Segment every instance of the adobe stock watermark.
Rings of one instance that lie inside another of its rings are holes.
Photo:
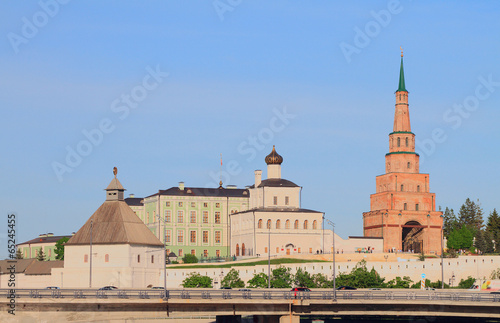
[[[75,168],[81,164],[84,158],[90,155],[95,147],[101,145],[104,140],[105,135],[113,132],[117,128],[112,119],[108,118],[102,118],[97,126],[89,130],[85,129],[82,130],[83,139],[78,142],[75,146],[66,145],[66,156],[63,162],[53,161],[51,165],[54,172],[59,182],[63,182],[63,175],[73,172]],[[118,119],[123,120],[129,116],[131,110],[138,108],[140,103],[147,99],[148,93],[156,89],[164,80],[169,74],[161,71],[158,64],[154,69],[149,66],[146,67],[147,74],[143,78],[141,84],[134,87],[127,93],[123,93],[120,97],[112,101],[110,107],[111,111],[117,114]]]
[[[224,21],[224,16],[227,12],[231,12],[243,2],[243,0],[216,0],[212,2],[212,4],[220,20],[220,21]]]
[[[352,56],[355,54],[359,55],[362,51],[362,49],[366,48],[371,42],[375,38],[380,34],[382,30],[388,26],[392,20],[393,16],[402,12],[403,10],[399,0],[390,0],[387,4],[387,9],[383,9],[377,12],[373,11],[373,10],[369,12],[373,19],[367,22],[362,29],[357,26],[353,27],[355,33],[352,44],[344,42],[341,42],[339,45],[344,57],[349,64],[352,60]]]
[[[478,110],[481,102],[486,100],[494,93],[497,88],[500,88],[500,81],[494,81],[492,73],[486,78],[480,75],[478,78],[478,83],[475,88],[474,93],[464,98],[463,102],[453,104],[451,108],[447,109],[443,114],[443,121],[450,126],[451,130],[457,130],[463,124],[464,120],[469,118],[472,114],[474,112]],[[416,138],[415,145],[420,157],[420,162],[423,163],[426,157],[431,156],[435,152],[438,145],[443,143],[448,139],[447,130],[439,127],[432,130],[431,137],[420,141]]]
[[[61,5],[65,5],[71,1],[69,0],[40,0],[38,3],[40,10],[36,11],[29,19],[25,16],[21,18],[22,25],[20,33],[9,32],[7,36],[12,48],[16,54],[20,52],[19,47],[24,44],[25,45],[33,38],[38,35],[39,31],[47,25],[51,19],[55,17],[60,12]]]
[[[245,160],[249,163],[256,159],[257,153],[265,149],[267,144],[271,143],[277,133],[284,131],[291,121],[297,117],[297,116],[288,112],[286,107],[284,107],[280,110],[273,108],[273,115],[269,120],[268,126],[260,129],[256,134],[248,136],[245,140],[238,144],[237,151],[241,156],[246,156]],[[243,169],[238,161],[233,159],[223,164],[224,168],[217,172],[210,171],[209,175],[213,182],[207,184],[205,188],[217,187],[220,179],[225,183],[229,183],[232,176],[238,176],[243,170]]]

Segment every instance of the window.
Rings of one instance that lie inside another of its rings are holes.
[[[169,210],[165,210],[164,217],[165,218],[165,222],[170,223],[171,221],[171,211]]]
[[[140,263],[140,255],[137,255],[137,263]]]
[[[419,211],[419,204],[416,204],[415,206],[415,210],[418,211]]]
[[[313,223],[313,229],[316,230],[317,228],[317,220],[314,220]]]
[[[312,253],[312,248],[309,248],[309,253]]]
[[[303,225],[303,229],[308,229],[308,220],[305,220]]]
[[[196,231],[191,231],[190,234],[190,242],[192,243],[196,243]]]
[[[183,257],[183,251],[184,250],[180,249],[178,251],[178,257]]]
[[[191,251],[191,255],[196,255],[195,249],[192,249]]]
[[[52,249],[48,249],[48,257],[51,257],[51,253]]]
[[[260,219],[258,221],[258,228],[261,229],[262,229],[262,225],[263,221],[264,220]]]
[[[178,202],[178,206],[180,207],[183,207],[183,202]]]
[[[206,259],[208,256],[208,250],[205,249],[203,252],[203,255]]]
[[[420,185],[417,185],[417,192],[420,192]]]
[[[299,221],[297,220],[295,220],[294,225],[294,229],[298,229],[299,225]]]
[[[196,223],[196,211],[191,211],[190,214],[190,222],[192,223]]]
[[[208,231],[203,231],[203,243],[208,243]]]
[[[400,139],[398,136],[397,141],[397,147],[400,147]]]
[[[265,247],[265,253],[268,253],[268,247]]]
[[[275,196],[273,198],[273,205],[277,205],[278,203],[278,198],[279,197]]]
[[[411,164],[409,161],[407,164],[407,168],[410,169],[411,168]]]
[[[279,247],[276,247],[276,253],[279,253]]]
[[[170,207],[171,206],[170,201],[167,201],[166,203],[166,207]]]
[[[216,257],[219,258],[220,256],[220,250],[216,250]]]
[[[209,222],[208,219],[209,218],[208,215],[208,211],[203,211],[203,223],[207,224]]]
[[[221,243],[221,231],[215,231],[215,243]]]
[[[220,208],[220,203],[216,203],[215,206],[216,208]]]
[[[178,216],[177,221],[179,223],[183,223],[183,211],[179,210],[178,212]]]
[[[150,223],[149,211],[148,213],[147,211],[147,223]]]
[[[285,229],[290,229],[290,220],[286,220],[285,225]]]
[[[106,263],[109,262],[109,254],[106,254],[105,257],[105,261]]]
[[[167,258],[170,253],[170,249],[166,249],[166,252]]]
[[[281,227],[281,221],[278,219],[276,222],[276,229],[280,229]]]
[[[231,214],[237,213],[238,211],[234,209],[232,211],[231,209]]]
[[[299,246],[298,250],[298,253],[301,253],[301,248]]]
[[[204,202],[203,205],[204,208],[208,207],[208,203],[206,202]]]
[[[407,210],[407,203],[404,203],[404,210]]]
[[[88,261],[88,254],[85,254],[84,257],[84,263],[87,263]]]
[[[154,263],[154,255],[152,255],[151,258],[151,263]]]
[[[406,147],[410,146],[409,145],[409,140],[407,136],[406,141]]]
[[[178,232],[178,243],[183,243],[183,232],[184,231],[180,230]]]
[[[403,183],[400,187],[400,190],[403,191],[404,187]]]
[[[271,228],[271,220],[269,219],[268,218],[266,228],[269,229]]]
[[[166,230],[165,238],[167,243],[170,243],[171,241],[171,230]]]
[[[220,224],[221,223],[220,212],[215,212],[215,222],[216,224]]]
[[[289,205],[289,196],[285,196],[285,205]]]
[[[196,207],[196,203],[195,202],[191,202],[191,207]]]

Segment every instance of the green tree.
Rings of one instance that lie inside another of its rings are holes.
[[[451,233],[448,239],[447,244],[448,249],[456,249],[454,250],[463,249],[470,249],[472,246],[474,233],[472,228],[462,225],[461,229],[454,229]]]
[[[318,273],[311,276],[317,288],[333,288],[333,280],[329,280],[324,274]]]
[[[273,272],[272,273],[271,278],[271,288],[291,288],[292,283],[293,279],[292,278],[291,269],[288,267],[281,266],[271,271]]]
[[[39,261],[44,261],[45,259],[45,253],[43,251],[42,247],[40,247],[39,251],[38,251],[36,259]]]
[[[293,277],[293,280],[294,286],[299,287],[303,287],[314,288],[318,287],[314,279],[310,274],[309,272],[301,270],[303,269],[299,267],[296,273]]]
[[[469,289],[474,283],[476,279],[470,276],[468,276],[468,278],[464,280],[465,279],[461,279],[458,285],[458,288],[465,289]]]
[[[16,254],[16,259],[23,259],[23,257],[22,253],[20,249],[17,249]]]
[[[211,278],[207,276],[202,276],[198,273],[191,273],[183,280],[182,285],[185,288],[212,288],[212,278]]]
[[[225,275],[221,282],[221,287],[241,288],[245,287],[245,283],[241,279],[239,276],[239,272],[235,269],[233,268]]]
[[[500,218],[495,208],[490,214],[487,220],[486,229],[491,235],[492,239],[495,240],[496,244],[500,243]],[[500,250],[500,247],[495,247],[496,251]]]
[[[347,274],[342,273],[338,275],[338,278],[336,278],[336,286],[346,285],[358,288],[379,288],[384,287],[384,279],[376,272],[373,267],[369,272],[366,266],[366,261],[362,260],[352,269],[351,273]]]
[[[408,276],[405,276],[402,278],[398,276],[396,278],[391,280],[387,282],[385,287],[388,288],[410,288],[413,282]]]
[[[67,237],[63,237],[56,242],[54,252],[56,254],[55,259],[60,260],[64,260],[64,247],[65,243],[70,239]]]
[[[483,225],[483,212],[478,199],[477,202],[478,203],[471,201],[468,197],[463,205],[462,205],[458,214],[458,224],[460,227],[465,225],[474,229],[474,233],[482,229]]]
[[[250,288],[267,288],[268,286],[268,275],[264,273],[257,273],[259,274],[254,274],[253,278],[251,279],[247,282],[247,286]]]
[[[443,232],[444,237],[448,238],[450,234],[456,227],[458,222],[453,209],[449,209],[447,206],[446,208],[443,215],[444,219]]]
[[[185,263],[198,263],[198,259],[195,255],[188,253],[182,258],[184,264]]]
[[[426,279],[425,287],[427,288],[431,288],[440,289],[442,286],[442,284],[440,280],[438,280],[434,282],[432,282],[428,279]],[[421,288],[421,281],[418,281],[418,282],[410,286],[412,287],[409,288]],[[446,288],[450,288],[450,286],[449,285],[445,283],[444,286]]]

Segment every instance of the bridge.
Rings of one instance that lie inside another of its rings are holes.
[[[115,321],[183,318],[211,317],[220,322],[239,322],[242,317],[250,315],[260,318],[260,322],[299,322],[300,317],[319,318],[327,321],[334,318],[351,317],[361,317],[452,318],[468,320],[475,318],[500,318],[500,294],[451,290],[424,291],[403,289],[336,291],[335,299],[333,290],[320,289],[309,292],[292,292],[288,290],[275,290],[257,289],[242,291],[230,290],[197,289],[161,290],[113,290],[31,289],[15,289],[15,316],[8,314],[13,294],[4,288],[0,292],[1,322],[35,321],[56,322],[63,321],[70,322]]]

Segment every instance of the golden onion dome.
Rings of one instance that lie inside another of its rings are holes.
[[[270,165],[274,164],[281,165],[281,164],[283,161],[283,157],[278,154],[275,149],[275,147],[273,144],[273,149],[271,153],[267,156],[266,156],[265,160],[266,164]]]

